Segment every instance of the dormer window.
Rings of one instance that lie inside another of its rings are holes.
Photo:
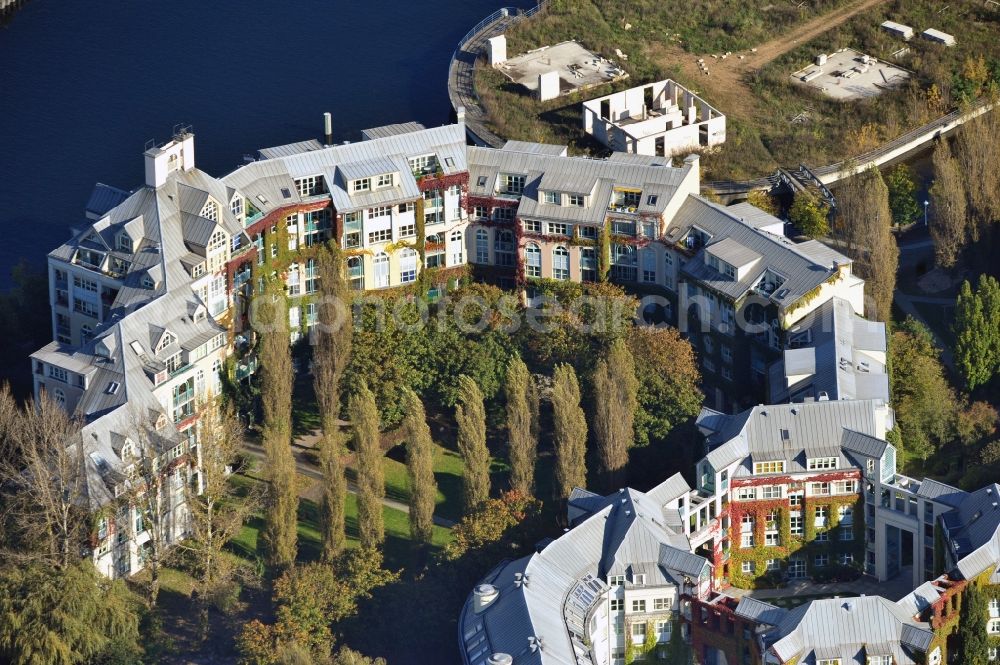
[[[375,180],[375,188],[384,188],[393,186],[393,174],[382,174],[377,176]]]
[[[313,175],[295,180],[295,185],[299,194],[304,197],[319,194],[323,192],[323,181],[321,176]]]
[[[132,238],[127,233],[123,232],[118,235],[117,242],[117,249],[130,254],[133,253],[133,245]]]
[[[561,193],[552,191],[545,191],[544,194],[544,203],[552,205],[561,205]]]
[[[218,221],[219,215],[219,207],[214,201],[209,200],[205,204],[200,214],[201,217],[214,221]]]
[[[429,154],[411,158],[408,161],[412,172],[415,176],[419,176],[434,172],[437,167],[437,157],[433,154]]]
[[[646,202],[648,206],[655,206],[657,203],[658,199],[658,195],[649,195],[647,198],[647,202]]]
[[[575,207],[584,207],[585,205],[586,197],[582,195],[572,194],[568,196],[568,205]]]
[[[370,191],[371,187],[371,178],[363,178],[356,180],[352,181],[351,186],[352,193],[357,193],[361,192]]]
[[[526,176],[517,174],[503,174],[501,178],[503,193],[519,195],[523,192],[526,181]]]
[[[754,475],[784,473],[785,469],[785,461],[767,461],[763,462],[754,462]]]
[[[153,279],[150,275],[146,274],[142,276],[141,285],[144,289],[151,290],[155,288],[155,283]]]
[[[205,274],[205,263],[203,262],[195,265],[192,269],[192,277],[196,279],[199,278]]]
[[[156,350],[158,353],[176,341],[176,337],[171,333],[169,331],[165,331],[162,336]]]
[[[488,178],[487,176],[479,176],[477,179],[477,187],[481,188],[486,187]]]
[[[241,216],[243,213],[243,200],[241,196],[237,196],[232,199],[230,206],[232,214],[237,217]]]

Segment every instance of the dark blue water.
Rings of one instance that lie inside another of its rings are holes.
[[[321,0],[138,0],[94,2],[75,0],[32,0],[0,32],[0,276],[0,288],[9,285],[9,269],[22,257],[41,267],[46,253],[69,237],[69,227],[81,225],[88,194],[97,180],[129,190],[143,181],[142,151],[148,139],[166,140],[177,123],[191,123],[195,133],[197,166],[217,176],[229,171],[258,148],[322,136],[322,112],[333,112],[335,140],[352,140],[366,127],[412,120],[431,126],[448,123],[447,66],[457,40],[480,20],[504,4],[529,7],[532,0],[451,0],[433,3],[398,0],[325,1]]]

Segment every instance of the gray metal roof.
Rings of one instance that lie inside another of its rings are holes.
[[[87,213],[97,217],[101,217],[111,210],[125,201],[129,197],[129,192],[101,183],[97,183],[92,192],[85,207]]]
[[[734,474],[738,477],[751,474],[753,461],[786,461],[786,473],[806,471],[806,461],[808,457],[839,456],[841,468],[851,464],[841,449],[844,432],[848,430],[871,436],[884,433],[889,410],[881,400],[842,400],[814,402],[799,404],[758,406],[736,415],[713,419],[713,427],[718,428],[717,433],[709,437],[710,443],[720,444],[709,452],[705,459],[717,470],[741,461]]]
[[[411,121],[409,122],[393,124],[362,130],[361,134],[364,140],[370,140],[411,133],[425,130],[425,126],[420,123]]]
[[[862,596],[855,598],[838,598],[814,600],[790,612],[769,634],[774,652],[784,661],[795,658],[802,662],[810,662],[809,658],[842,658],[844,662],[854,662],[857,655],[892,655],[898,665],[915,665],[923,659],[917,660],[912,650],[925,651],[934,635],[928,625],[914,620],[905,609],[880,596]]]
[[[763,232],[744,222],[727,208],[691,195],[684,202],[670,224],[671,231],[669,237],[679,242],[695,227],[711,235],[707,248],[725,239],[761,256],[763,260],[738,280],[733,280],[721,272],[708,266],[704,258],[704,248],[684,264],[683,273],[735,302],[740,300],[751,292],[768,270],[781,276],[783,281],[774,292],[765,296],[783,311],[795,305],[801,297],[830,278],[836,270],[832,260],[821,261],[785,237]],[[851,263],[845,259],[842,264]]]
[[[969,495],[967,492],[933,479],[926,478],[920,482],[920,486],[917,491],[918,496],[954,507],[959,507]]]
[[[267,148],[263,148],[258,151],[260,155],[263,159],[271,159],[290,156],[323,149],[323,145],[317,139],[308,139],[308,140]]]
[[[506,150],[524,153],[566,157],[568,154],[568,150],[566,146],[562,145],[531,142],[524,141],[508,140],[501,149]]]
[[[773,626],[778,624],[788,615],[788,610],[778,607],[749,596],[745,596],[740,599],[735,611],[736,615],[756,622]]]
[[[738,241],[730,237],[726,237],[706,247],[706,252],[724,261],[737,268],[751,264],[761,259],[761,255],[739,243]]]

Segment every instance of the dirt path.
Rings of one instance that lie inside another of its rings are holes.
[[[762,67],[789,51],[839,25],[861,12],[870,10],[887,0],[858,0],[811,19],[778,37],[750,50],[732,53],[723,57],[721,53],[697,55],[684,51],[681,47],[661,44],[650,45],[648,55],[666,68],[679,66],[684,77],[694,88],[712,104],[727,114],[739,119],[749,119],[763,112],[759,102],[746,81],[746,74]]]

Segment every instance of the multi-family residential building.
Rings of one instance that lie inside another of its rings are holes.
[[[624,663],[627,651],[663,649],[673,630],[682,630],[679,615],[683,597],[706,598],[711,591],[710,563],[703,557],[691,554],[678,507],[690,489],[679,473],[646,493],[625,489],[605,497],[578,489],[568,501],[569,515],[573,528],[563,536],[542,546],[532,555],[498,566],[477,586],[464,606],[458,627],[464,661],[471,665],[525,663],[590,663],[608,665]]]

